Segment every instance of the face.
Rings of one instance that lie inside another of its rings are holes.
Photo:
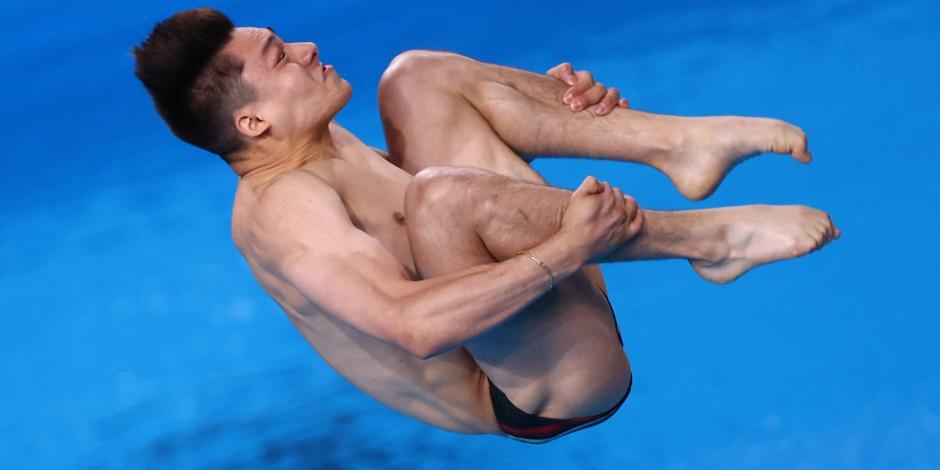
[[[319,129],[325,129],[331,120],[348,101],[351,94],[351,87],[332,67],[321,63],[317,46],[312,43],[285,43],[272,30],[265,28],[237,28],[233,34],[233,38],[223,51],[244,61],[243,79],[254,88],[258,98],[242,110],[236,112],[236,126],[244,133],[251,135],[256,132],[269,132],[272,137],[288,140],[295,136],[301,137]]]

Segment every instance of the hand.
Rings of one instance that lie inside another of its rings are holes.
[[[596,116],[603,116],[608,114],[616,107],[628,108],[629,104],[626,99],[621,98],[618,90],[614,87],[607,89],[600,83],[595,82],[592,74],[587,71],[574,71],[570,63],[565,62],[554,67],[547,72],[548,75],[565,82],[570,86],[563,96],[563,103],[567,104],[574,113],[589,108]]]
[[[563,216],[561,227],[558,234],[567,237],[575,250],[580,250],[586,260],[598,259],[636,235],[642,226],[643,218],[636,201],[631,197],[625,196],[619,188],[613,188],[608,184],[589,175],[571,196]]]

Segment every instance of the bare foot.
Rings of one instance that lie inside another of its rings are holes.
[[[760,118],[728,117],[693,118],[682,124],[684,134],[676,152],[661,169],[669,176],[680,193],[692,200],[700,200],[712,194],[728,172],[737,164],[749,158],[766,152],[790,155],[799,162],[810,163],[812,156],[808,150],[806,137],[801,129],[779,120]]]
[[[820,248],[841,234],[826,213],[806,206],[779,206],[753,205],[721,209],[724,215],[718,223],[724,235],[724,245],[711,260],[689,260],[692,266],[703,278],[716,283],[729,283],[754,267],[776,261],[802,256]]]

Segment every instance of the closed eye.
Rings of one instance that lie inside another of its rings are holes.
[[[285,51],[280,52],[277,62],[279,64],[283,62],[286,58],[287,56]]]

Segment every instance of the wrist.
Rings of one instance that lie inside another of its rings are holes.
[[[581,268],[589,258],[590,254],[584,248],[579,248],[577,243],[567,237],[563,232],[559,232],[547,240],[528,251],[530,251],[538,256],[548,268],[550,268],[554,275],[554,283],[558,283],[562,279],[566,278]]]
[[[547,286],[546,291],[551,291],[555,285],[556,279],[554,272],[537,254],[530,250],[519,251],[518,255],[526,256],[541,267],[547,278]]]

